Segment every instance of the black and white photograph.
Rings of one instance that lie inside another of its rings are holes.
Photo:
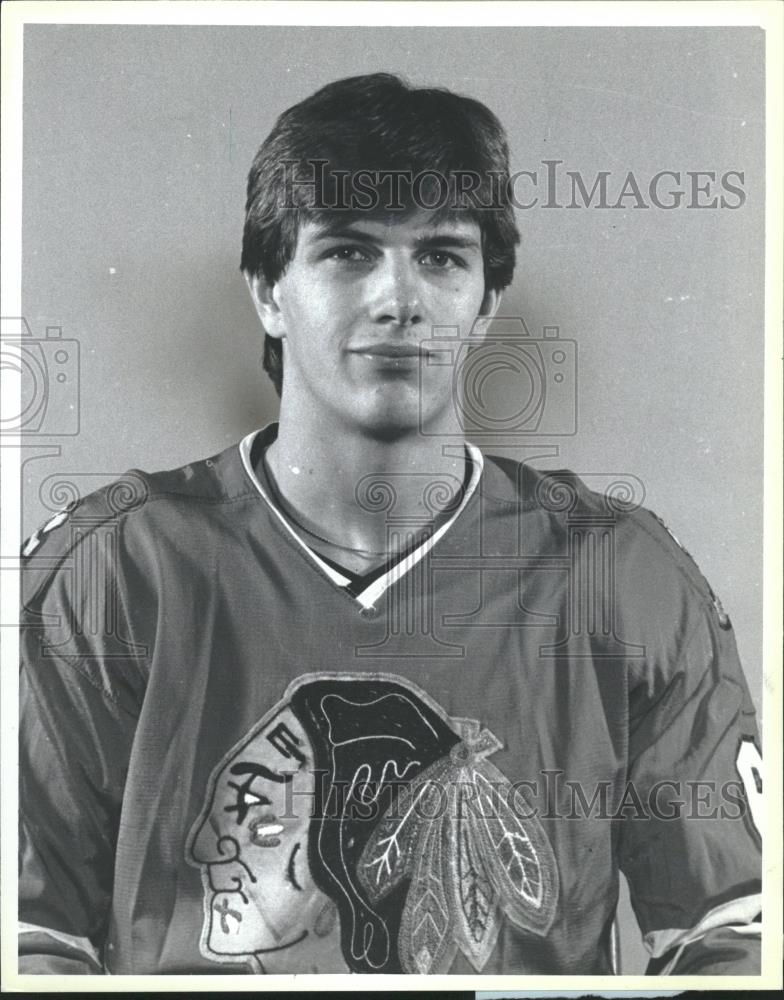
[[[769,988],[781,985],[781,282],[781,7],[773,3],[666,4],[194,3],[9,4],[4,8],[2,405],[3,527],[3,988],[29,990],[119,989],[119,981],[150,991],[231,978],[233,989],[331,989],[397,989],[510,988],[624,988]]]

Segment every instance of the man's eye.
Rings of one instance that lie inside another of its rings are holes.
[[[421,262],[429,265],[437,269],[446,269],[456,266],[461,266],[461,260],[452,254],[444,251],[429,251],[420,258]]]
[[[354,246],[342,246],[330,250],[327,255],[330,259],[334,259],[351,263],[361,263],[370,261],[370,256],[366,250],[360,247]]]

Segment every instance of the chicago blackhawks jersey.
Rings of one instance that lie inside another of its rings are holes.
[[[760,920],[759,759],[755,714],[737,657],[731,623],[691,559],[653,515],[592,492],[572,473],[544,473],[470,449],[470,471],[457,509],[383,570],[360,581],[313,550],[274,501],[258,469],[274,425],[210,459],[153,476],[134,471],[54,518],[24,546],[20,769],[20,971],[134,974],[273,972],[600,974],[612,972],[612,927],[623,870],[655,973],[756,973]],[[394,490],[374,491],[394,534],[412,529],[395,515]]]

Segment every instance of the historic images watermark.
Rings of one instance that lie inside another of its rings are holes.
[[[282,160],[279,206],[292,210],[304,208],[314,211],[341,211],[359,213],[398,212],[415,208],[428,211],[492,211],[507,203],[520,210],[553,209],[739,209],[747,202],[744,169],[667,168],[651,173],[613,170],[583,171],[571,168],[561,159],[543,159],[534,169],[518,170],[508,174],[498,171],[453,170],[446,173],[431,168],[414,172],[409,169],[341,169],[328,167],[328,159]]]
[[[416,795],[401,795],[410,788],[405,779],[336,781],[329,771],[316,769],[314,788],[306,791],[295,787],[287,771],[278,775],[285,791],[284,809],[279,818],[302,816],[304,806],[310,816],[328,820],[352,819],[373,822],[382,817],[402,821],[409,810],[419,819],[434,820],[445,817],[461,820],[470,812],[480,818],[493,818],[508,809],[518,820],[615,821],[629,819],[639,821],[679,821],[741,820],[752,812],[744,782],[740,777],[720,782],[702,779],[660,779],[648,786],[629,781],[619,783],[604,779],[589,786],[583,781],[571,779],[561,769],[542,769],[532,778],[510,782],[487,780],[487,795],[472,781],[428,779]]]

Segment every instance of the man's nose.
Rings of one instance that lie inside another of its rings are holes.
[[[371,307],[375,322],[405,326],[421,323],[423,319],[419,277],[416,263],[391,256],[379,264],[373,277]]]

